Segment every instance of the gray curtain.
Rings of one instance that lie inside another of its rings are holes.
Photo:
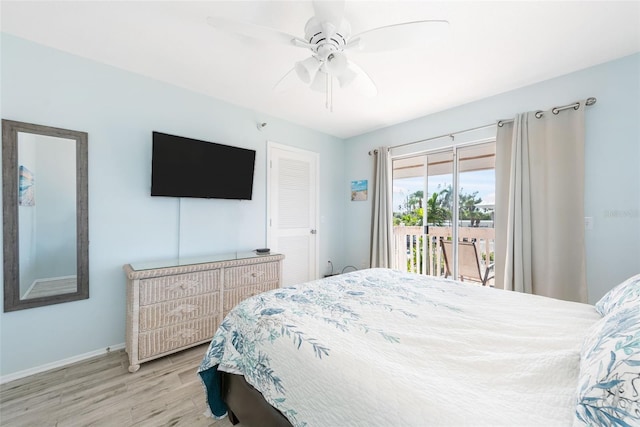
[[[392,180],[391,159],[388,147],[379,147],[374,153],[374,176],[372,192],[372,208],[371,231],[370,254],[370,267],[376,267],[391,268],[393,256],[393,225],[392,202]]]
[[[572,301],[587,302],[587,293],[585,265],[584,224],[584,102],[580,102],[579,110],[569,109],[554,114],[550,111],[543,112],[542,118],[537,118],[535,112],[518,114],[513,122],[498,128],[496,148],[496,287]]]

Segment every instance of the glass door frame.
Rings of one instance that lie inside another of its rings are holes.
[[[448,153],[452,152],[452,197],[451,236],[453,242],[452,261],[453,267],[451,273],[451,277],[458,278],[458,255],[459,215],[459,167],[458,150],[489,143],[496,142],[496,137],[490,137],[457,143],[453,139],[449,145],[443,145],[429,149],[425,149],[414,152],[395,155],[391,154],[391,161],[393,165],[393,161],[409,158],[423,156],[427,159],[429,155]],[[428,160],[425,160],[424,171],[423,193],[426,201],[428,192]],[[427,231],[428,223],[428,213],[425,205],[423,216],[423,221],[424,231]],[[393,179],[393,166],[392,167],[392,181]]]

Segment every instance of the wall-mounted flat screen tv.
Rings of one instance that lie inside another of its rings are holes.
[[[176,136],[154,131],[152,135],[152,163],[151,196],[209,198],[251,200],[252,194],[256,151],[247,149]]]

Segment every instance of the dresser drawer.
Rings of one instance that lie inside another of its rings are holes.
[[[139,332],[161,328],[183,322],[188,321],[207,315],[213,315],[219,313],[219,292],[215,292],[161,303],[141,306],[140,313]]]
[[[240,302],[248,298],[267,291],[278,288],[278,281],[276,281],[261,283],[260,284],[247,286],[230,289],[225,288],[224,295],[223,312],[224,316]]]
[[[177,349],[190,346],[196,343],[205,341],[212,338],[218,326],[218,316],[206,316],[191,321],[176,325],[141,333],[139,334],[138,349],[138,359],[141,360]]]
[[[127,307],[126,350],[129,356],[129,372],[135,372],[140,369],[140,364],[185,349],[208,342],[212,339],[224,315],[241,301],[253,295],[279,287],[283,255],[275,254],[257,256],[253,254],[233,254],[228,257],[224,256],[199,257],[192,260],[182,259],[181,263],[163,262],[134,265],[128,264],[123,267],[127,278]]]
[[[265,263],[236,267],[225,268],[225,290],[244,286],[257,284],[269,281],[277,281],[279,277],[279,262],[268,262],[270,263]]]
[[[146,305],[171,300],[217,291],[220,287],[220,269],[184,274],[158,277],[140,280],[140,305]]]

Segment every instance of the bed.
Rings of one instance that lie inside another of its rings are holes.
[[[596,306],[516,293],[449,280],[382,269],[367,269],[263,293],[240,303],[226,317],[214,337],[198,371],[205,387],[208,404],[214,418],[228,416],[233,423],[240,421],[243,426],[377,426],[474,425],[499,426],[640,425],[640,275],[631,278],[607,294]]]

